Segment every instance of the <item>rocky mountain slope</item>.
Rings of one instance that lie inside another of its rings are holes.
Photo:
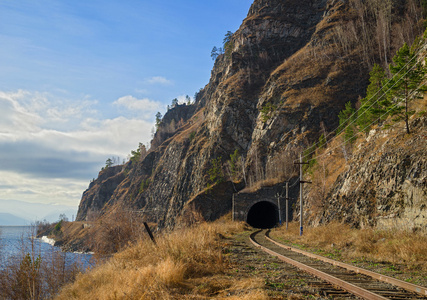
[[[427,230],[427,116],[422,117],[416,118],[411,123],[414,132],[409,136],[400,127],[384,130],[372,130],[369,136],[356,147],[351,158],[346,165],[344,170],[334,183],[325,199],[321,212],[311,219],[314,223],[325,223],[335,220],[343,221],[357,227],[374,226],[381,228],[396,228],[410,230]]]
[[[218,216],[227,200],[231,201],[232,193],[243,187],[243,182],[249,185],[268,180],[276,182],[291,177],[294,171],[292,161],[298,152],[318,139],[321,134],[335,129],[338,124],[338,113],[348,101],[355,103],[365,92],[369,71],[374,61],[386,65],[389,54],[394,52],[405,40],[409,42],[415,37],[404,34],[409,27],[412,32],[419,32],[419,7],[408,5],[417,1],[394,1],[386,23],[381,23],[383,19],[382,11],[371,2],[326,0],[255,0],[240,28],[232,35],[225,54],[218,55],[213,68],[210,81],[197,95],[195,105],[178,105],[168,111],[159,125],[148,153],[143,153],[123,166],[101,171],[100,175],[83,195],[76,220],[85,220],[118,203],[143,211],[149,221],[157,222],[160,227],[173,227],[190,200],[199,199],[211,199],[211,206],[205,204],[198,209],[209,210],[209,215]],[[216,188],[215,181],[210,174],[214,167],[214,160],[225,163],[236,150],[241,154],[243,166],[239,174],[242,184],[216,192],[221,201],[212,197],[201,196]]]

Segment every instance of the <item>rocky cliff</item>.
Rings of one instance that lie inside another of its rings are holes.
[[[103,208],[106,203],[105,200],[110,198],[113,194],[118,185],[125,179],[125,175],[122,171],[124,166],[115,166],[113,167],[106,168],[99,172],[98,178],[92,181],[86,191],[84,191],[82,198],[85,201],[81,201],[76,218],[76,220],[82,220],[95,219],[99,214]]]
[[[218,56],[213,67],[210,81],[198,94],[195,104],[175,107],[168,111],[159,126],[148,154],[127,163],[119,173],[112,172],[110,178],[98,178],[83,195],[78,214],[77,220],[86,220],[89,211],[99,211],[116,203],[126,203],[146,213],[147,218],[157,222],[161,227],[173,226],[190,199],[199,199],[210,216],[216,216],[225,211],[216,199],[201,196],[208,187],[215,190],[215,183],[209,175],[214,158],[224,163],[236,149],[241,155],[243,164],[241,177],[247,185],[254,185],[258,182],[285,179],[293,175],[292,160],[298,151],[318,139],[321,133],[333,130],[338,124],[338,113],[348,101],[355,103],[359,97],[364,96],[369,70],[374,61],[381,63],[384,56],[380,57],[362,41],[371,41],[375,47],[375,30],[378,20],[375,16],[365,17],[361,1],[311,0],[255,0],[240,28],[232,35],[227,53]],[[405,9],[403,4],[402,10],[394,10],[389,30],[406,27]],[[394,49],[393,39],[406,38],[400,35],[389,40],[384,48],[386,54]],[[228,195],[216,194],[230,198],[235,189],[226,188]],[[212,207],[207,208],[206,199],[211,199]]]
[[[328,195],[323,210],[313,221],[322,223],[334,220],[343,221],[357,227],[374,226],[385,228],[397,228],[411,230],[423,229],[427,231],[427,116],[416,118],[411,124],[414,132],[408,136],[400,127],[386,130],[372,130],[366,141],[362,142],[354,152],[343,173],[337,178]]]

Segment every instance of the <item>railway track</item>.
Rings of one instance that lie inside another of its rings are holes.
[[[427,299],[427,288],[418,286],[383,275],[366,270],[310,253],[284,245],[270,238],[267,230],[260,230],[251,234],[250,239],[255,246],[260,248],[264,251],[325,281],[322,283],[315,283],[320,292],[326,296],[334,298],[336,297],[343,298],[349,293],[365,299],[392,299],[397,300],[402,299]]]

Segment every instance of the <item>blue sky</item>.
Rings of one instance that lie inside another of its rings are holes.
[[[82,193],[109,157],[120,156],[123,160],[140,142],[149,143],[156,111],[164,113],[174,97],[182,99],[187,95],[191,96],[208,82],[213,62],[210,57],[212,46],[221,46],[225,32],[237,30],[247,13],[253,0],[185,1],[98,1],[0,0],[0,157],[0,212],[14,213],[24,209],[25,203],[41,203],[45,212],[61,207],[77,207]],[[31,219],[44,217],[39,214],[25,213]]]

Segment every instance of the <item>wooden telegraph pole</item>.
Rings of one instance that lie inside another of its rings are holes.
[[[288,205],[289,201],[288,203],[289,197],[289,183],[287,180],[286,185],[286,231],[288,228]]]
[[[278,205],[279,217],[279,223],[280,227],[282,225],[282,221],[281,210],[280,199],[281,197],[279,193],[276,194],[277,198]]]
[[[304,163],[302,157],[302,152],[300,155],[300,162],[295,163],[293,164],[298,164],[300,167],[300,236],[304,235],[303,234],[303,184],[306,183],[310,183],[312,182],[304,181],[303,178],[303,164],[307,164],[309,163],[307,162]]]
[[[288,210],[289,204],[289,199],[290,201],[289,194],[289,181],[286,181],[286,194],[285,201],[286,199],[285,208],[286,213],[285,215],[286,229],[288,229],[289,215],[289,208]],[[283,192],[281,196],[278,192],[276,195],[278,199],[279,215],[279,222],[281,226],[282,224],[281,209],[280,198],[283,198]]]

